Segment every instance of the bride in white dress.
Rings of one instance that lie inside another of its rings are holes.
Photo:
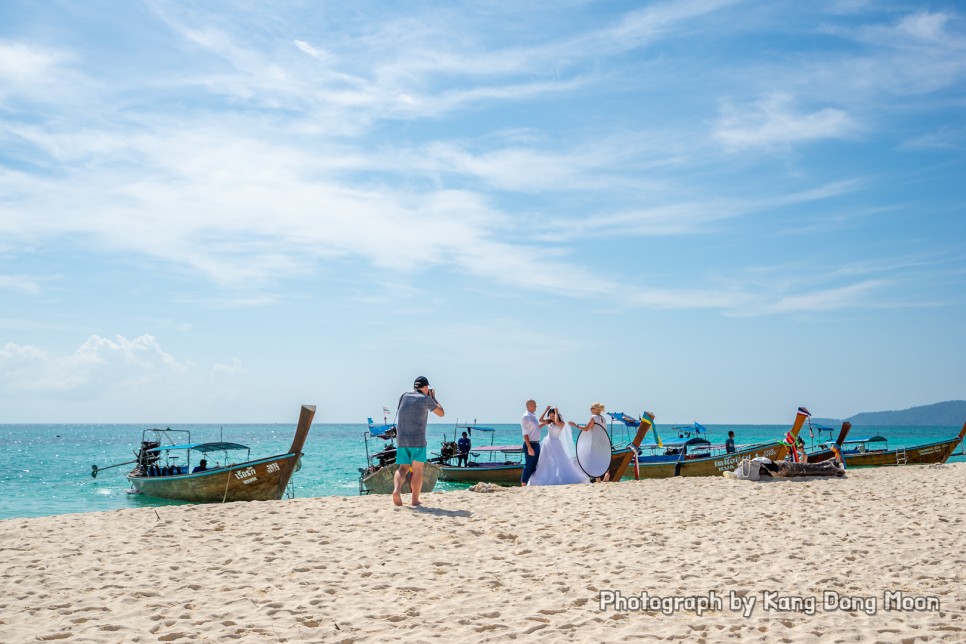
[[[548,408],[541,417],[541,421],[546,421],[549,433],[540,443],[540,456],[535,471],[529,480],[528,486],[589,483],[589,478],[581,469],[576,462],[576,453],[571,431],[556,409]]]

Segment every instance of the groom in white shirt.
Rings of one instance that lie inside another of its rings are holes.
[[[523,436],[523,448],[525,461],[521,481],[522,485],[526,486],[530,478],[536,469],[540,451],[541,423],[535,415],[536,403],[533,399],[526,401],[527,412],[521,417],[521,425]]]

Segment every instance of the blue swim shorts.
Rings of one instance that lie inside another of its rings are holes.
[[[398,447],[396,455],[396,463],[402,465],[410,465],[414,462],[426,462],[426,446],[421,447]]]

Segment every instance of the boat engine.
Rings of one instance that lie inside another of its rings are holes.
[[[440,460],[444,462],[455,457],[458,452],[457,443],[455,442],[443,440],[440,451]]]
[[[390,444],[387,449],[374,455],[377,460],[379,468],[394,464],[396,459],[396,448]]]
[[[160,459],[160,452],[152,452],[148,450],[151,450],[161,446],[159,441],[143,441],[137,455],[137,463],[139,467],[146,471],[149,466],[154,464]]]

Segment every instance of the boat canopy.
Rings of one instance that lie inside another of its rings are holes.
[[[826,431],[830,432],[834,429],[830,426],[825,425],[813,422],[809,425],[815,430],[822,431]]]
[[[249,450],[248,446],[236,443],[224,442],[212,442],[208,443],[171,445],[162,446],[150,449],[149,452],[156,452],[172,450],[194,450],[206,453],[214,451]]]
[[[663,441],[663,447],[670,448],[692,447],[695,446],[710,447],[711,445],[710,441],[699,437],[696,437],[687,439]]]
[[[641,420],[622,412],[607,412],[607,415],[611,416],[613,420],[623,422],[627,427],[636,428],[640,425]]]
[[[860,443],[881,442],[887,442],[888,439],[880,435],[870,437],[866,438],[856,438],[850,439],[843,441],[843,444],[856,444]]]
[[[672,431],[692,431],[698,434],[708,432],[707,428],[696,421],[689,425],[679,426],[672,426]]]
[[[456,429],[466,429],[471,431],[494,432],[495,428],[467,424],[461,425],[456,423]]]
[[[378,425],[374,424],[373,420],[371,417],[367,419],[368,421],[368,427],[371,435],[375,437],[379,437],[397,428],[394,424],[384,424]]]
[[[495,452],[514,453],[522,451],[522,446],[518,445],[497,445],[493,446],[489,446],[475,447],[470,450],[473,452]]]

